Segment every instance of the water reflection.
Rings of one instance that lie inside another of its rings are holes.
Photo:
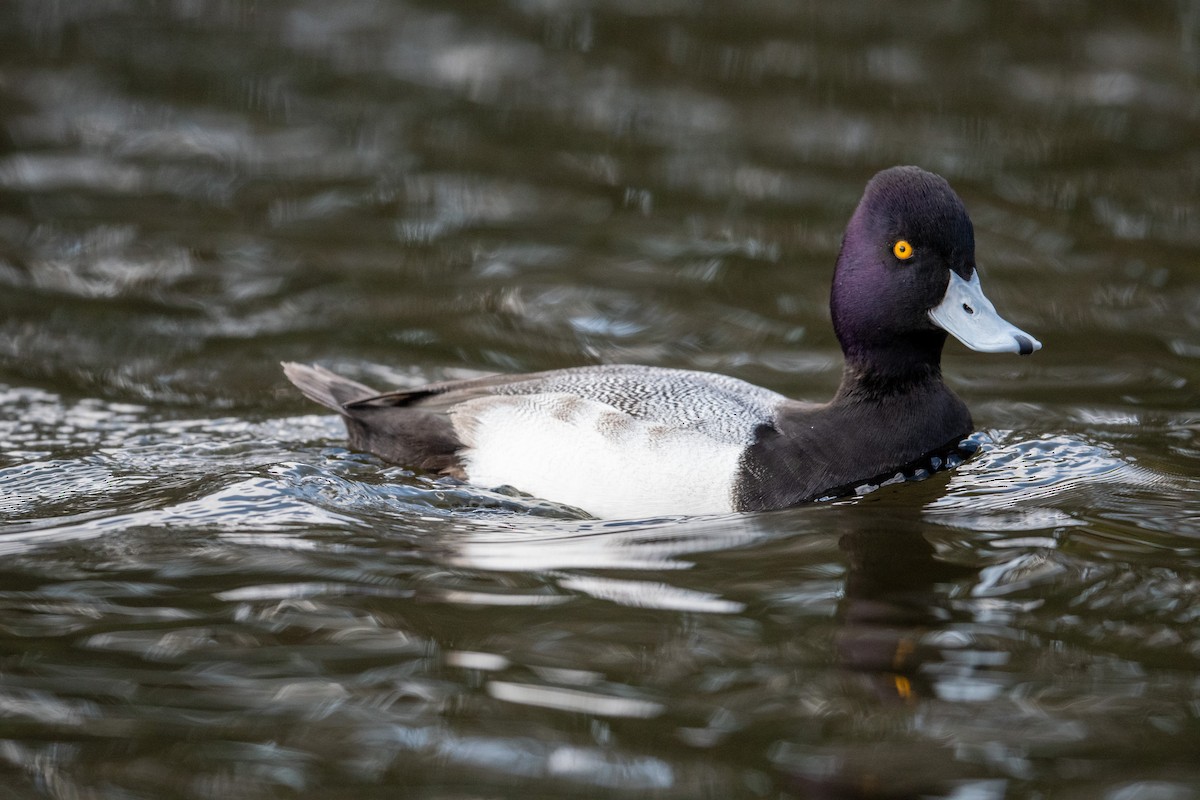
[[[658,570],[690,568],[693,564],[685,557],[696,553],[748,545],[768,534],[755,523],[752,517],[738,515],[730,517],[669,519],[660,521],[594,522],[579,523],[566,532],[558,525],[543,531],[518,522],[510,529],[481,524],[444,540],[439,544],[447,550],[442,557],[450,564],[486,570],[548,571],[573,568]]]
[[[839,661],[850,668],[872,673],[884,673],[884,681],[891,680],[887,691],[903,700],[911,700],[918,691],[914,682],[922,664],[929,660],[929,654],[922,651],[921,630],[934,630],[951,617],[943,593],[935,591],[936,584],[965,580],[978,572],[975,568],[949,563],[935,557],[935,550],[924,534],[924,527],[915,520],[890,522],[877,528],[865,527],[846,534],[838,542],[849,561],[844,600],[838,612],[843,625],[838,637]]]
[[[1010,682],[1001,675],[1009,656],[1002,644],[963,630],[964,614],[950,599],[956,588],[971,585],[981,574],[976,566],[953,564],[937,556],[917,502],[891,509],[888,515],[849,506],[815,510],[798,520],[805,539],[780,538],[777,526],[764,526],[760,517],[721,518],[689,526],[691,536],[667,536],[679,523],[667,523],[657,534],[635,525],[563,538],[533,536],[523,544],[515,533],[500,541],[486,534],[458,542],[450,557],[461,566],[471,554],[483,556],[473,567],[515,569],[520,562],[553,567],[558,586],[607,602],[705,615],[654,646],[656,668],[638,672],[625,691],[653,685],[685,664],[701,664],[695,698],[668,710],[641,690],[641,704],[616,703],[607,695],[575,689],[579,681],[593,687],[623,659],[618,649],[606,657],[619,659],[603,671],[550,670],[535,684],[488,680],[489,694],[502,700],[554,709],[628,718],[668,713],[677,720],[676,740],[703,749],[746,746],[774,733],[769,762],[784,782],[814,796],[846,797],[923,796],[959,789],[985,792],[976,796],[1001,797],[1003,787],[985,778],[986,771],[961,764],[954,751],[917,723],[920,707],[938,701],[984,703],[997,701]],[[825,554],[831,541],[847,560],[844,573],[824,592],[804,568],[773,570],[774,599],[765,607],[678,586],[704,582],[685,573],[689,569],[703,569],[703,553],[736,560],[743,551],[764,545],[769,551]],[[894,707],[886,723],[871,725],[836,746],[819,744],[806,734],[773,726],[771,720],[837,720],[844,714],[808,687],[810,681],[827,692],[840,681],[812,663],[795,679],[785,678],[780,659],[798,664],[793,649],[812,634],[832,639],[836,670],[853,679],[836,693],[871,696]],[[898,723],[912,728],[905,757],[880,759],[876,750],[863,745]],[[776,646],[737,653],[733,631],[748,624],[773,628]],[[658,570],[669,564],[678,580],[610,578],[577,574],[578,570]],[[509,658],[475,652],[464,662],[491,673],[521,667]],[[603,663],[605,651],[594,651],[582,661],[560,661],[571,649],[561,639],[555,648],[555,663]],[[511,653],[505,634],[493,634],[492,646]],[[512,562],[495,562],[493,553],[509,548]],[[718,624],[712,615],[735,615],[732,626]],[[943,490],[931,485],[924,493],[931,500]],[[827,523],[845,531],[830,540]],[[557,549],[569,545],[566,558]]]

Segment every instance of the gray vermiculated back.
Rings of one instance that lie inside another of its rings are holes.
[[[771,423],[780,404],[787,400],[782,395],[730,377],[702,372],[631,365],[604,365],[544,372],[535,379],[496,385],[491,392],[498,395],[571,394],[609,405],[635,418],[702,433],[719,441],[731,443],[750,443],[758,426]]]

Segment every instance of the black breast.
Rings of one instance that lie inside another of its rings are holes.
[[[783,508],[831,495],[883,478],[951,449],[974,429],[966,405],[939,380],[885,397],[841,397],[824,406],[783,408],[773,425],[759,427],[755,440],[741,460],[734,500],[739,511],[756,511]]]

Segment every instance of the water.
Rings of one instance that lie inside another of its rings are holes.
[[[743,3],[733,8],[680,2],[120,2],[20,0],[0,6],[0,784],[4,798],[953,797],[1200,798],[1200,4],[1181,3]],[[344,449],[340,422],[308,403],[281,378],[279,360],[316,361],[382,387],[484,373],[622,361],[721,371],[806,400],[831,396],[841,368],[825,305],[842,228],[868,176],[893,163],[917,163],[947,176],[973,212],[986,290],[1002,314],[1046,344],[1031,358],[979,355],[950,344],[944,371],[976,415],[978,455],[955,470],[848,499],[768,514],[607,522],[519,494],[446,485]]]

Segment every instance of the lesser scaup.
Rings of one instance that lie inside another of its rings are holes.
[[[792,506],[880,478],[953,446],[974,431],[968,408],[941,380],[940,357],[948,332],[976,351],[1030,354],[1042,344],[1000,317],[981,290],[975,263],[973,225],[960,199],[943,178],[915,167],[894,167],[873,176],[848,224],[836,265],[831,296],[832,322],[846,361],[836,397],[824,404],[800,402],[733,378],[710,373],[643,366],[607,365],[447,382],[382,394],[319,367],[285,363],[286,376],[309,398],[343,415],[352,448],[369,451],[392,462],[491,487],[504,485],[609,518],[764,510]]]

